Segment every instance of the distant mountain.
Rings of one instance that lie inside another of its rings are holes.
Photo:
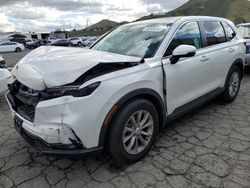
[[[99,36],[111,30],[120,25],[122,25],[127,23],[129,22],[122,22],[120,23],[105,19],[104,19],[82,30],[74,30],[70,32],[70,37],[93,36]]]
[[[171,16],[181,16],[200,15],[215,16],[228,18],[229,19],[233,21],[237,24],[243,22],[250,22],[250,1],[248,0],[191,0],[186,3],[180,7],[170,12],[166,13],[162,15],[155,15],[151,14],[151,15],[140,18],[139,20],[149,19],[162,17]]]
[[[84,29],[87,30],[102,29],[109,28],[113,28],[119,25],[120,25],[120,23],[113,21],[105,19],[104,19],[100,21],[95,24],[92,25]]]

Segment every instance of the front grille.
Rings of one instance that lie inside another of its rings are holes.
[[[35,121],[34,120],[35,114],[35,109],[37,104],[39,100],[39,95],[38,91],[31,89],[17,81],[16,81],[9,85],[9,89],[10,91],[8,95],[7,96],[11,104],[13,109],[21,116],[31,122]]]

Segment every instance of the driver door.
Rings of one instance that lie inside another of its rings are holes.
[[[169,45],[167,49],[163,59],[164,69],[166,74],[167,102],[168,113],[169,115],[174,112],[178,114],[185,108],[189,106],[191,102],[207,93],[208,89],[206,83],[208,83],[210,78],[209,73],[209,59],[202,51],[202,41],[199,26],[197,22],[189,22],[180,26],[172,40]],[[170,57],[175,48],[182,44],[195,46],[197,49],[196,55],[192,57],[182,58],[175,64],[171,64],[169,56]]]

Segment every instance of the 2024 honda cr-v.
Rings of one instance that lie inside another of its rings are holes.
[[[12,72],[16,80],[10,86],[6,97],[12,111],[16,128],[25,139],[44,154],[65,156],[81,156],[99,153],[105,149],[115,161],[122,163],[131,163],[139,160],[148,153],[158,133],[168,122],[193,109],[218,95],[225,102],[232,102],[237,96],[244,70],[245,46],[233,23],[225,19],[212,17],[174,17],[132,23],[124,25],[103,36],[89,49],[57,47],[41,47],[31,52],[14,67]]]

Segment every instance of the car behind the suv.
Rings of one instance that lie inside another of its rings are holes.
[[[4,58],[0,55],[0,93],[7,90],[8,89],[7,85],[12,82],[13,82],[12,76],[10,72],[8,71],[6,62],[5,62]]]
[[[121,26],[104,36],[89,49],[53,47],[41,47],[31,52],[25,57],[13,68],[12,72],[16,79],[9,87],[9,91],[6,96],[14,117],[15,127],[26,140],[43,153],[48,155],[69,156],[82,156],[99,153],[104,150],[116,161],[122,163],[130,163],[138,161],[148,153],[154,142],[157,134],[172,120],[208,101],[219,96],[223,102],[233,102],[239,91],[244,68],[245,54],[245,46],[233,23],[225,19],[220,18],[199,16],[201,17],[178,17],[157,19],[132,23]]]
[[[237,26],[238,29],[240,33],[245,40],[246,48],[246,65],[248,65],[249,67],[250,63],[250,23],[243,23],[245,24],[241,24]]]
[[[82,46],[83,42],[81,38],[79,37],[76,37],[68,39],[74,46]]]

